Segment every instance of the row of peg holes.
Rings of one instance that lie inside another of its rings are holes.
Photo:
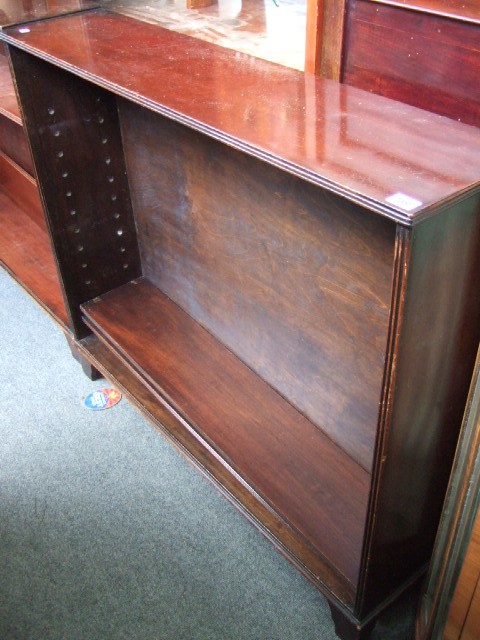
[[[52,116],[55,115],[55,109],[52,107],[48,107],[48,114]],[[108,138],[104,135],[101,139],[101,143],[105,146],[108,142]],[[61,136],[61,133],[59,129],[55,129],[53,135],[57,138]],[[123,229],[119,227],[116,231],[117,236],[121,237],[123,234]],[[77,249],[80,254],[84,251],[84,246],[80,243],[77,247]],[[64,152],[61,150],[57,152],[57,158],[60,159],[64,157]],[[107,176],[107,181],[112,184],[115,180],[113,175]],[[61,175],[66,180],[69,176],[68,171],[64,170]],[[72,190],[66,190],[66,198],[72,198]],[[76,216],[77,212],[75,208],[70,209],[70,216]],[[105,163],[107,166],[111,164],[111,159],[108,155],[105,159]],[[112,217],[116,220],[120,219],[120,214],[116,211]],[[97,121],[100,125],[104,123],[104,118],[100,115]],[[85,270],[88,266],[87,262],[81,262],[81,268]],[[117,196],[114,192],[111,196],[111,201],[114,202],[117,200]],[[80,234],[80,227],[74,227],[74,234]],[[124,246],[120,246],[120,252],[124,254],[126,250]],[[88,279],[84,281],[87,286],[92,284],[92,281]],[[128,263],[123,263],[123,269],[128,269],[129,265]],[[101,102],[98,97],[95,102]]]

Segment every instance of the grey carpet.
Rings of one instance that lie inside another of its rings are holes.
[[[125,401],[107,411],[95,412],[83,406],[83,397],[106,383],[89,381],[70,354],[61,331],[4,272],[0,270],[0,640],[335,640],[329,609],[321,595],[283,559],[243,517],[202,477]],[[383,616],[376,629],[374,639],[403,640],[410,639],[414,601],[410,595]]]

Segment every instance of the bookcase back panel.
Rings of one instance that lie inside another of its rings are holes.
[[[119,104],[123,138],[144,274],[326,433],[368,471],[371,467],[389,320],[394,240],[394,224],[313,186],[199,134],[128,103]]]

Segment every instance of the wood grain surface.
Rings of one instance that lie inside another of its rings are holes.
[[[346,83],[426,109],[475,126],[480,126],[480,58],[478,21],[480,9],[478,3],[475,23],[408,9],[365,0],[350,0],[344,49],[344,70],[342,78]],[[440,5],[453,4],[434,2],[429,4]],[[454,3],[458,8],[466,3]]]
[[[219,47],[122,16],[110,14],[100,10],[32,24],[28,34],[12,28],[1,37],[94,81],[121,95],[306,179],[407,224],[428,215],[430,206],[478,185],[478,165],[480,154],[480,131],[354,88],[327,81]],[[394,192],[405,192],[423,204],[408,212],[386,201]],[[361,122],[363,133],[362,139],[349,135],[350,129]],[[460,172],[450,173],[451,158],[455,158]],[[376,163],[380,147],[384,155],[380,168]],[[432,161],[438,169],[432,177],[428,166]],[[410,158],[405,158],[404,149],[410,149]],[[365,112],[370,112],[371,118],[365,121]],[[399,132],[392,141],[392,131]]]
[[[233,469],[294,527],[353,584],[357,582],[362,545],[370,476],[276,393],[227,349],[149,282],[142,280],[127,284],[83,306],[88,321],[95,330],[133,369],[168,401],[190,425],[200,433]]]
[[[122,103],[120,111],[125,152],[144,274],[310,419],[367,470],[371,470],[387,340],[395,234],[394,224],[298,179],[138,107]]]

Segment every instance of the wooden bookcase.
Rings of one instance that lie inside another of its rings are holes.
[[[24,131],[5,52],[2,45],[0,52],[0,263],[42,306],[57,322],[66,327],[68,320],[52,252],[36,182],[33,173],[31,157]]]
[[[366,92],[310,76],[101,9],[5,30],[1,37],[7,43],[76,346],[91,363],[122,389],[152,421],[329,599],[339,635],[345,638],[367,637],[379,612],[422,574],[429,559],[448,479],[480,333],[480,131]]]

